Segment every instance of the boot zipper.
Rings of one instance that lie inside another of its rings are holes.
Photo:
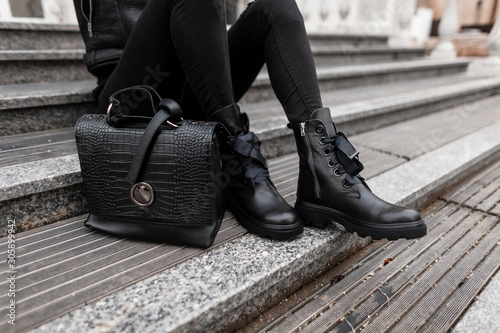
[[[83,4],[85,0],[81,0],[81,9],[83,16],[87,22],[87,27],[89,35],[89,37],[93,37],[92,24],[92,0],[89,0],[89,14],[88,18],[84,11]]]
[[[309,168],[313,176],[314,186],[315,193],[317,198],[320,198],[320,193],[319,184],[315,170],[313,161],[313,157],[312,152],[311,150],[308,136],[306,135],[305,124],[306,123],[300,123],[300,132],[302,137],[304,137],[306,149],[307,149],[308,161]]]

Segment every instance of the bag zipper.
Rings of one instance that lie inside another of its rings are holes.
[[[302,137],[304,137],[306,149],[307,150],[308,160],[309,169],[310,169],[313,176],[315,195],[316,193],[316,198],[320,198],[320,194],[319,181],[318,181],[314,166],[313,159],[312,151],[311,150],[308,136],[306,134],[305,123],[300,123],[300,133]]]
[[[92,0],[88,0],[89,2],[89,15],[88,17],[86,16],[84,11],[83,4],[85,0],[81,0],[81,9],[83,16],[87,22],[87,27],[89,35],[89,37],[93,37],[92,24],[92,10],[93,12],[92,4]]]

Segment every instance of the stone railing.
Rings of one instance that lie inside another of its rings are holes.
[[[308,32],[313,33],[338,34],[377,35],[385,35],[393,33],[395,28],[398,28],[398,18],[401,11],[401,6],[409,0],[301,0],[296,0],[304,17]]]

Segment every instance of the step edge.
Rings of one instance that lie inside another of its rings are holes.
[[[345,122],[363,118],[368,115],[380,115],[399,110],[401,108],[409,108],[433,103],[458,96],[468,95],[500,88],[500,78],[490,77],[492,78],[482,78],[464,82],[454,83],[445,86],[420,89],[413,92],[405,92],[393,95],[389,100],[387,97],[377,97],[364,101],[341,104],[331,109],[332,117],[336,121]],[[422,98],[422,94],[427,95]]]
[[[83,57],[86,52],[82,49],[62,49],[58,50],[0,50],[0,61],[5,62],[11,62],[44,61],[69,60],[78,60],[83,62]]]
[[[92,102],[94,99],[92,92],[96,85],[94,80],[80,80],[76,81],[69,81],[73,84],[81,84],[81,86],[67,91],[49,92],[47,87],[52,87],[54,88],[67,86],[68,82],[27,83],[26,84],[6,85],[0,85],[0,111],[3,110],[10,110],[57,105],[82,102]],[[34,89],[33,93],[20,93],[16,95],[11,94],[7,97],[2,97],[1,94],[6,92],[1,89],[6,86],[15,88],[20,86]],[[38,88],[43,85],[47,86],[44,88]]]
[[[70,154],[43,160],[28,162],[11,166],[7,166],[0,168],[0,174],[2,174],[2,181],[0,193],[0,202],[14,199],[59,188],[73,185],[81,183],[80,166],[77,154]]]
[[[381,54],[404,53],[415,53],[424,54],[426,50],[425,48],[380,48],[367,46],[365,47],[348,47],[324,46],[312,46],[312,51],[313,55],[322,55],[320,56],[328,55],[350,55],[357,56],[355,55],[374,54]],[[421,59],[421,57],[417,57],[417,59]]]
[[[0,30],[5,30],[38,31],[65,32],[79,32],[79,28],[77,24],[66,24],[44,23],[38,23],[16,22],[0,22]]]
[[[384,200],[404,205],[409,205],[420,200],[434,188],[442,187],[445,182],[450,183],[467,169],[478,165],[479,160],[494,159],[500,154],[500,140],[494,140],[500,131],[500,120],[465,136],[457,139],[391,169],[369,180],[369,184],[373,191]],[[408,183],[404,181],[405,175],[434,174],[439,172],[439,176],[415,178],[411,180],[412,188],[408,187]],[[392,181],[397,174],[401,182]],[[451,182],[446,181],[447,177]],[[445,158],[451,156],[455,158]],[[465,153],[469,156],[464,157]]]
[[[370,64],[340,66],[318,67],[317,69],[318,81],[333,79],[338,79],[348,77],[355,77],[371,75],[377,75],[387,73],[396,73],[418,70],[442,68],[459,67],[469,66],[471,60],[448,60],[444,61],[440,60],[432,60],[424,58],[422,59],[408,61],[388,62],[377,63],[376,65]],[[263,73],[258,75],[254,83],[257,86],[261,86],[270,85],[269,77],[267,73]]]

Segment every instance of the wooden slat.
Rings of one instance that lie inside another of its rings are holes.
[[[371,279],[375,272],[380,271],[380,265],[388,258],[395,258],[395,264],[387,267],[391,270],[396,270],[401,268],[411,261],[413,257],[425,251],[435,243],[436,239],[443,236],[456,226],[444,223],[441,215],[437,214],[429,220],[436,226],[429,231],[428,236],[418,241],[410,241],[403,239],[391,242],[389,246],[380,254],[351,273],[348,278],[345,278],[336,284],[331,289],[302,307],[302,308],[291,316],[285,319],[282,324],[273,329],[272,332],[288,332],[297,329],[314,318],[317,314],[329,309],[331,305],[336,303],[344,297],[350,291],[367,282],[373,284],[375,280],[382,277],[382,274],[375,279]],[[452,208],[447,210],[455,220],[459,221],[467,216],[468,212],[464,210],[456,210]],[[397,256],[405,255],[405,250],[412,245],[412,255],[406,254],[405,258]],[[390,273],[386,269],[383,274]]]
[[[5,136],[0,138],[0,156],[12,153],[25,148],[29,148],[50,143],[65,142],[70,140],[74,140],[74,128],[66,128],[62,129],[58,129],[19,135]]]
[[[38,228],[25,231],[17,235],[19,237],[16,237],[17,241],[16,243],[18,247],[23,246],[32,242],[38,241],[56,234],[81,227],[86,217],[86,215],[82,216],[79,216],[62,221],[39,227]],[[0,247],[4,248],[7,243],[8,238],[4,237],[0,239]]]
[[[465,280],[462,286],[460,286],[460,291],[453,294],[446,303],[441,306],[438,311],[431,320],[429,320],[421,330],[422,333],[426,332],[430,333],[439,332],[446,332],[450,330],[456,321],[467,308],[477,295],[496,272],[500,264],[500,248],[498,245],[488,256],[480,266],[476,268],[471,276]]]
[[[484,212],[488,212],[492,209],[498,204],[500,203],[500,188],[499,188],[488,197],[479,204],[478,204],[476,208]]]
[[[463,202],[467,201],[470,197],[479,192],[479,191],[485,186],[479,183],[473,183],[466,187],[461,191],[448,196],[448,200],[454,202],[458,204],[463,204]]]
[[[476,208],[476,206],[491,195],[498,189],[500,188],[500,178],[497,178],[496,180],[484,187],[473,196],[463,203],[466,207]]]
[[[446,269],[449,263],[456,263],[465,252],[472,247],[475,242],[481,239],[484,235],[493,225],[493,221],[481,221],[476,225],[472,225],[471,220],[466,220],[463,225],[469,228],[468,233],[463,236],[458,233],[458,228],[446,236],[457,238],[457,242],[441,251],[436,250],[434,259],[424,265],[421,257],[388,283],[380,288],[379,292],[375,292],[383,302],[373,307],[367,311],[363,312],[358,309],[347,317],[346,317],[353,326],[358,328],[370,323],[369,316],[385,310],[385,306],[390,305],[398,300],[399,295],[405,293],[414,286],[415,282],[428,276],[430,281],[434,277],[437,281],[441,276],[435,266],[438,266],[442,269]],[[418,292],[415,292],[413,296],[418,297]],[[481,215],[475,215],[481,220]],[[407,309],[410,303],[405,303]],[[434,269],[432,273],[427,271]],[[410,301],[407,297],[405,301]],[[455,221],[449,221],[450,224]]]
[[[482,216],[479,214],[474,214],[469,216],[464,220],[455,228],[445,235],[441,237],[424,253],[415,250],[415,246],[410,247],[400,256],[393,258],[394,260],[382,268],[375,274],[367,280],[358,288],[350,291],[348,295],[340,300],[328,310],[322,312],[321,316],[306,326],[301,329],[305,332],[322,332],[326,330],[331,330],[336,325],[340,323],[343,318],[348,318],[351,325],[355,327],[360,326],[367,317],[360,317],[364,312],[363,310],[359,315],[356,311],[357,307],[364,302],[368,301],[367,306],[376,309],[381,306],[378,304],[371,304],[370,297],[380,288],[389,298],[399,290],[402,286],[406,286],[416,273],[422,272],[440,258],[441,255],[451,247],[457,251],[457,257],[447,256],[443,261],[449,260],[452,263],[456,261],[460,254],[464,253],[467,249],[466,245],[470,246],[491,224],[484,224],[485,228],[479,232],[480,228],[475,229],[470,235],[466,234],[477,223],[481,220]],[[402,275],[403,281],[399,279],[394,279],[404,270],[408,270],[409,274]],[[445,268],[445,262],[441,264]],[[456,239],[461,239],[458,243]],[[452,224],[456,221],[451,220]],[[354,319],[358,321],[353,323]]]
[[[427,291],[419,301],[417,305],[410,310],[405,315],[396,325],[392,331],[404,333],[414,331],[424,325],[426,321],[447,299],[447,298],[483,259],[488,253],[494,249],[499,240],[500,234],[500,225],[498,225],[469,252],[452,268],[446,267],[446,275],[443,276],[436,285],[432,284],[427,284]],[[494,224],[497,219],[490,217],[484,220]],[[445,263],[438,263],[435,267],[445,266]],[[400,303],[403,304],[408,308],[408,303]],[[498,266],[492,268],[495,272]],[[416,284],[412,287],[416,289]],[[430,289],[429,286],[435,286]],[[494,253],[499,253],[495,250]]]
[[[58,157],[77,153],[77,149],[74,140],[68,140],[68,141],[49,143],[32,147],[21,149],[5,154],[0,155],[0,166],[3,167],[15,165],[19,164],[19,161],[26,163],[45,159]]]

